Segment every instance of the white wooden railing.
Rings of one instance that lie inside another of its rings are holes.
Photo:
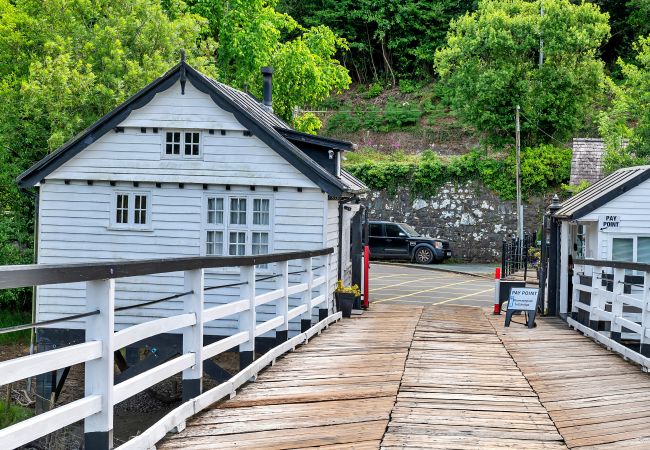
[[[86,281],[86,306],[93,314],[86,318],[85,343],[14,359],[0,363],[0,386],[44,373],[83,363],[85,367],[85,394],[83,398],[0,430],[0,448],[18,447],[83,419],[86,442],[93,442],[95,447],[112,447],[113,406],[165,379],[182,372],[183,384],[192,388],[195,395],[143,433],[120,447],[127,449],[149,449],[170,430],[183,428],[187,418],[226,396],[233,396],[237,388],[254,377],[263,367],[274,362],[277,357],[303,343],[341,317],[340,313],[332,313],[329,271],[332,248],[314,252],[297,252],[257,257],[205,258],[127,263],[127,269],[123,263],[75,266],[56,266],[58,275],[47,272],[43,266],[22,266],[20,273],[10,266],[0,267],[0,288],[79,281]],[[184,311],[180,314],[143,323],[115,332],[115,277],[178,271],[182,267],[191,268],[184,271]],[[171,332],[183,333],[183,354],[114,386],[114,351],[153,336]],[[240,299],[227,304],[206,308],[204,302],[204,267],[240,266]],[[231,379],[206,392],[200,392],[203,361],[238,346],[240,352],[250,352],[251,363]],[[313,309],[319,307],[321,321],[282,343],[254,361],[255,338],[273,330],[287,333],[291,319],[311,322]],[[204,323],[238,315],[238,332],[208,345],[203,345]],[[276,289],[256,295],[255,264],[277,264]],[[258,324],[256,308],[272,302],[276,305],[274,317]],[[290,284],[289,261],[299,256],[299,283]],[[288,297],[300,295],[300,305],[290,309]],[[325,263],[315,268],[315,259]]]
[[[650,367],[650,265],[645,264],[615,261],[576,260],[574,264],[572,303],[571,315],[567,319],[569,325],[640,365],[647,371]]]

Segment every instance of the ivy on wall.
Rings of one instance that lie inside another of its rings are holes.
[[[401,152],[389,154],[380,153],[371,149],[364,149],[346,156],[345,169],[363,181],[371,190],[385,190],[391,195],[395,194],[399,187],[408,188],[414,196],[433,196],[444,183],[449,182],[479,181],[495,192],[504,200],[513,200],[516,196],[516,166],[514,151],[502,158],[489,157],[479,150],[474,150],[469,153],[444,160],[433,151],[426,151],[418,155],[409,155]],[[522,149],[521,158],[522,191],[524,198],[532,195],[545,193],[554,188],[559,188],[570,179],[571,150],[547,145],[543,145],[539,147]]]

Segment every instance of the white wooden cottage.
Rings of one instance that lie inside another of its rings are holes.
[[[650,166],[636,166],[619,170],[595,183],[585,190],[556,206],[553,216],[557,224],[557,236],[551,236],[551,247],[557,245],[558,260],[557,271],[549,269],[549,303],[556,303],[556,312],[565,317],[570,312],[569,299],[570,294],[569,281],[570,260],[586,260],[621,261],[650,263]]]
[[[182,61],[56,151],[34,165],[17,179],[21,187],[38,187],[38,264],[65,263],[220,255],[244,255],[335,247],[330,266],[330,296],[337,278],[350,279],[350,220],[359,207],[351,200],[366,187],[341,168],[342,152],[353,149],[351,143],[297,132],[271,112],[271,70],[265,69],[265,101],[260,102],[250,95],[213,80]],[[116,306],[129,305],[177,293],[183,286],[182,273],[122,279],[116,283]],[[39,287],[35,306],[38,322],[85,311],[85,286],[81,283]],[[117,313],[116,329],[174,313],[182,308],[182,299]],[[206,287],[239,277],[233,270],[216,269],[206,272]],[[236,317],[231,321],[223,320],[206,329],[206,334],[228,336],[237,329]],[[206,306],[224,303],[238,296],[237,288],[206,294]],[[83,329],[83,321],[68,323],[66,329]],[[261,267],[260,273],[272,272],[274,267]],[[262,307],[257,320],[266,321]]]

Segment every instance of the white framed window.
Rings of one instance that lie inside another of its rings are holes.
[[[144,191],[116,191],[113,195],[111,214],[110,227],[117,229],[149,230],[152,228],[151,223],[151,196],[150,192]]]
[[[215,256],[219,255],[223,255],[223,231],[211,230],[207,230],[206,235],[206,255]]]
[[[205,203],[206,213],[204,217],[205,255],[210,256],[215,256],[224,255],[224,236],[225,230],[224,219],[225,207],[224,200],[224,196],[210,195],[206,197]]]
[[[200,156],[200,132],[184,132],[185,139],[184,140],[185,144],[184,145],[184,155],[187,156],[196,156],[196,157]]]
[[[240,193],[222,193],[206,193],[204,197],[203,210],[203,246],[205,255],[229,255],[233,256],[266,254],[272,252],[272,198]],[[267,266],[259,266],[263,269]]]
[[[230,197],[230,225],[238,225],[245,226],[247,223],[247,197]]]
[[[650,236],[643,236],[623,235],[611,236],[611,260],[645,263],[650,263]]]
[[[266,254],[269,253],[269,232],[265,232],[254,231],[252,234],[252,250],[251,254],[254,255]]]
[[[270,199],[256,198],[253,201],[253,225],[269,225],[270,221]]]
[[[164,158],[177,159],[200,159],[202,156],[202,133],[198,130],[165,130],[163,134],[163,143],[162,154]]]
[[[229,231],[229,255],[234,256],[242,256],[246,254],[246,232],[242,231]]]

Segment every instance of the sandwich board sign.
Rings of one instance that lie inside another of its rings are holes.
[[[510,292],[505,321],[505,327],[509,327],[513,313],[524,311],[527,315],[527,322],[528,328],[533,328],[537,305],[539,288],[513,287]]]

